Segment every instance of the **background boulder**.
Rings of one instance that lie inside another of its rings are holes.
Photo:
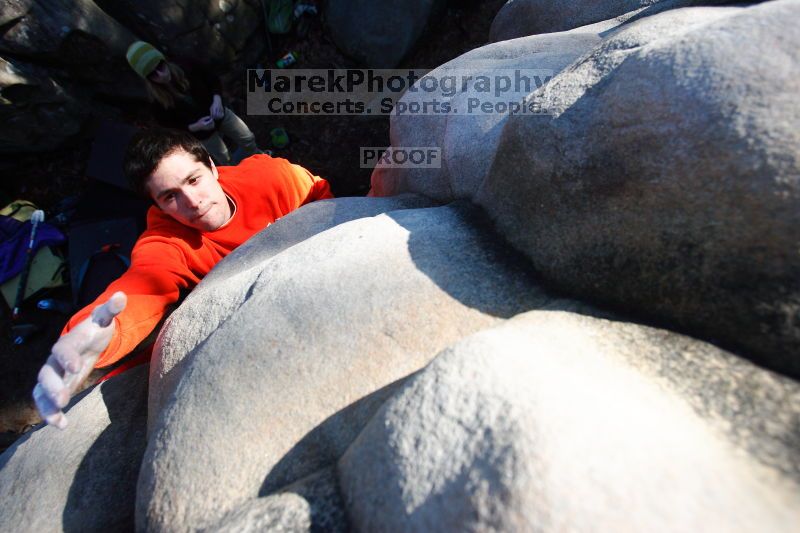
[[[263,11],[259,0],[221,0],[209,2],[194,0],[183,0],[166,4],[157,0],[121,0],[114,2],[104,2],[104,7],[114,18],[122,23],[140,38],[156,45],[169,57],[195,59],[213,67],[224,68],[235,63],[241,65],[255,62],[260,56],[266,44],[266,37],[263,26]]]
[[[400,101],[400,106],[429,105],[436,101],[449,104],[452,111],[445,113],[420,113],[392,114],[390,122],[391,145],[395,147],[439,147],[442,151],[442,168],[398,167],[379,167],[374,170],[371,179],[371,196],[382,196],[408,192],[418,193],[445,202],[460,198],[471,198],[482,182],[491,167],[503,127],[509,115],[508,111],[484,113],[469,107],[471,99],[477,99],[482,103],[520,103],[529,92],[542,85],[579,57],[600,43],[604,34],[613,32],[620,22],[612,20],[571,31],[487,45],[469,52],[435,69],[416,83],[417,87],[424,86],[427,77],[437,80],[438,90],[406,92]],[[516,72],[529,79],[531,84],[520,83],[518,88],[514,82],[509,90],[496,96],[477,91],[474,80],[476,76],[510,76],[513,80]],[[458,87],[458,91],[443,89],[441,84],[449,75],[461,81],[471,77],[473,81]]]
[[[16,60],[7,60],[0,57],[0,122],[4,123],[0,131],[0,153],[19,152],[34,152],[52,149],[78,133],[88,117],[88,103],[73,84],[64,84],[51,77],[48,70],[29,63]]]
[[[622,21],[638,13],[642,15],[650,15],[664,10],[691,6],[736,3],[722,0],[583,0],[564,2],[549,0],[509,0],[495,16],[490,31],[490,41],[494,42],[531,35],[565,31],[601,21],[618,18]]]
[[[144,87],[125,62],[124,55],[128,45],[136,39],[133,34],[90,0],[69,1],[13,0],[5,4],[0,17],[0,24],[4,29],[0,39],[0,62],[5,68],[0,69],[0,86],[3,96],[0,102],[0,113],[3,125],[0,129],[0,153],[41,152],[55,148],[77,134],[90,115],[94,95],[115,99],[144,98]]]
[[[371,68],[394,68],[410,52],[427,26],[435,21],[441,14],[445,5],[445,0],[386,0],[379,2],[368,0],[328,0],[325,10],[326,24],[332,39],[341,50],[364,66]]]
[[[800,376],[800,266],[798,226],[800,222],[800,136],[800,110],[796,103],[800,77],[800,36],[791,26],[800,11],[797,1],[778,0],[747,8],[689,8],[669,11],[631,23],[525,100],[551,112],[537,117],[512,117],[505,126],[492,169],[473,200],[486,208],[502,233],[530,258],[538,271],[568,293],[676,327],[741,351],[753,360],[796,377]]]
[[[110,379],[75,397],[65,411],[70,425],[64,431],[48,426],[41,426],[22,437],[0,456],[0,499],[3,503],[3,511],[0,515],[0,530],[21,532],[64,531],[124,531],[133,529],[136,482],[146,443],[147,366],[141,366]]]
[[[5,3],[0,19],[4,31],[0,37],[0,52],[22,57],[43,59],[60,62],[77,62],[85,66],[105,59],[109,56],[118,56],[123,58],[128,46],[135,38],[133,34],[108,14],[92,0],[11,0]]]
[[[571,313],[533,311],[470,337],[441,353],[383,406],[339,461],[338,468],[349,516],[357,530],[406,531],[778,531],[794,531],[800,517],[797,422],[800,418],[800,388],[796,382],[775,376],[707,344],[678,335],[633,324],[596,319]]]

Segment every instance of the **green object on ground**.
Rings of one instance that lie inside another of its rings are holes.
[[[296,63],[297,59],[297,54],[294,52],[288,52],[276,62],[276,66],[282,69],[287,68],[292,65]]]
[[[289,138],[288,134],[285,129],[281,127],[277,127],[270,131],[271,142],[274,148],[283,148],[289,144]]]

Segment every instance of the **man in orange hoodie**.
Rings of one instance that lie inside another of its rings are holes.
[[[129,353],[152,332],[183,291],[190,290],[225,256],[256,233],[284,215],[312,201],[333,197],[325,180],[284,159],[261,155],[250,156],[235,167],[216,167],[203,146],[190,134],[175,130],[154,129],[140,132],[131,140],[124,162],[125,172],[138,191],[148,196],[156,204],[147,213],[147,228],[133,247],[130,268],[91,304],[70,318],[39,374],[34,396],[39,411],[47,423],[64,428],[67,422],[61,410],[92,369],[111,365]]]

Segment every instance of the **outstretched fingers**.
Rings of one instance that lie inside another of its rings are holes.
[[[66,386],[62,377],[55,369],[52,362],[53,356],[51,356],[47,363],[40,370],[38,377],[38,385],[52,404],[59,408],[66,406],[69,401],[70,396],[70,392]]]
[[[47,361],[47,365],[53,365],[56,371],[61,371],[61,373],[76,373],[80,371],[82,367],[81,355],[80,351],[82,342],[76,342],[76,338],[64,336],[59,339],[53,346],[51,350],[51,354]]]
[[[92,320],[101,327],[105,328],[112,322],[114,317],[118,314],[125,308],[127,301],[127,297],[124,292],[118,291],[111,296],[108,301],[94,309],[92,313]]]
[[[73,339],[61,337],[53,346],[51,350],[51,354],[47,361],[46,366],[53,366],[54,369],[62,373],[78,373],[81,369],[82,363],[80,353],[77,348]]]
[[[60,429],[65,429],[67,425],[67,420],[60,408],[54,404],[43,387],[41,382],[34,387],[33,396],[37,409],[46,423],[57,427]]]

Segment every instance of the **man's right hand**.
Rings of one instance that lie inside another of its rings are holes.
[[[214,119],[210,116],[204,116],[195,122],[189,125],[188,128],[191,132],[213,130],[215,126]]]
[[[33,391],[33,396],[38,410],[45,422],[63,429],[67,426],[67,421],[62,411],[74,393],[91,371],[98,357],[108,346],[113,336],[116,326],[113,318],[125,308],[127,298],[124,292],[115,292],[107,302],[95,308],[91,315],[62,337],[54,345],[46,363],[39,372],[38,382]]]

